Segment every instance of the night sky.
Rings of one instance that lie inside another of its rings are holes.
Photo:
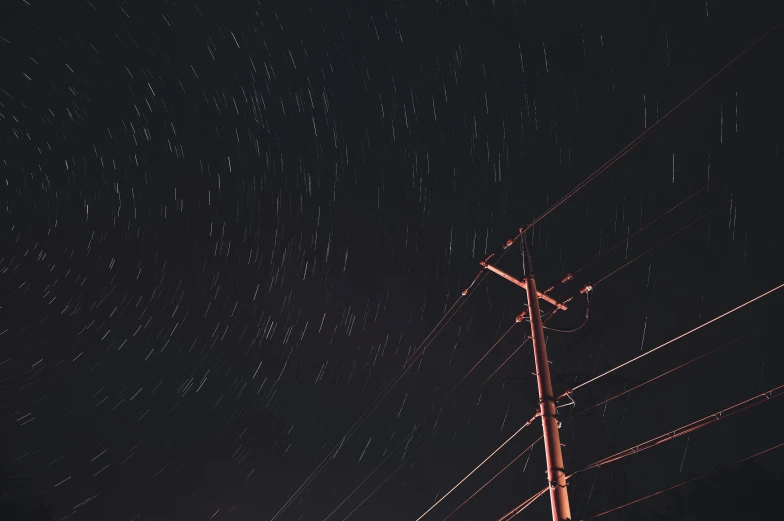
[[[550,292],[555,299],[574,298],[563,313],[542,302],[555,393],[560,393],[783,284],[784,26],[778,26],[706,86],[699,87],[780,21],[784,7],[749,0],[554,2],[517,0],[128,2],[9,0],[0,5],[0,458],[2,519],[171,520],[415,520],[532,416],[538,401],[530,341],[509,358],[531,332],[527,321],[510,328],[526,305],[526,291],[489,273],[461,297],[487,258],[516,277],[524,276],[519,242],[505,251],[503,245],[695,91],[665,122],[526,233],[541,292],[573,272],[575,278]],[[573,393],[577,406],[559,408],[566,473],[784,384],[781,326],[784,288]],[[780,419],[784,402],[775,399],[642,453],[572,477],[569,490],[573,519],[584,519],[784,442]],[[755,503],[753,480],[781,480],[784,448],[601,519],[683,519],[713,502],[725,515],[770,512],[775,496]],[[449,519],[494,521],[547,484],[541,441]],[[440,521],[542,434],[537,420],[423,519]],[[714,349],[708,356],[582,415],[580,411]],[[517,519],[548,519],[550,501],[543,496]],[[384,398],[357,429],[348,430],[383,391]],[[421,344],[450,308],[437,336]],[[601,280],[590,294],[590,305],[579,289]]]

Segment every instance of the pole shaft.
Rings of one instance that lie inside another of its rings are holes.
[[[535,362],[540,402],[540,413],[542,420],[543,431],[546,454],[548,480],[550,484],[550,493],[553,521],[566,521],[571,520],[571,515],[568,497],[558,425],[558,421],[556,417],[556,404],[553,394],[543,329],[536,287],[530,255],[524,234],[522,238],[523,244],[527,291]]]

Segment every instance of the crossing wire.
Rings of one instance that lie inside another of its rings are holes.
[[[771,399],[784,395],[784,385],[780,385],[765,392],[688,424],[607,457],[601,459],[585,467],[566,476],[567,481],[575,475],[591,469],[600,467],[627,457],[644,451],[695,431],[706,426],[761,404],[766,403]],[[546,487],[523,502],[514,509],[501,517],[498,521],[508,521],[521,512],[547,491],[550,487]]]
[[[783,442],[746,457],[731,464],[713,470],[664,489],[624,504],[591,516],[589,519],[594,519],[622,509],[645,500],[667,492],[719,472],[730,468],[744,462],[784,446]]]
[[[630,364],[661,349],[666,346],[671,344],[743,308],[784,287],[784,283],[777,286],[720,315],[697,326],[688,331],[645,352],[638,356],[600,374],[586,381],[559,395],[557,399],[561,399],[577,390]]]
[[[294,501],[317,476],[337,453],[342,446],[364,423],[372,413],[403,377],[414,364],[424,351],[458,312],[467,301],[476,292],[468,291],[474,284],[479,285],[484,279],[484,273],[480,272],[473,280],[471,284],[458,298],[436,324],[388,384],[383,388],[381,392],[365,410],[333,448],[327,454],[301,485],[289,498],[273,517],[271,521],[277,520]]]
[[[601,166],[593,173],[571,190],[528,225],[522,228],[518,234],[507,242],[507,247],[517,240],[528,230],[544,219],[583,188],[622,158],[664,124],[686,103],[711,83],[727,69],[754,47],[781,24],[783,20],[779,20],[761,36],[735,57],[679,103]]]

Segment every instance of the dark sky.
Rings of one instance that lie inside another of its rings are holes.
[[[413,2],[50,2],[12,0],[0,6],[0,409],[6,504],[41,504],[53,519],[150,520],[271,520],[399,370],[477,273],[481,261],[581,182],[773,26],[784,10],[767,1],[561,2],[494,0],[424,0]],[[555,298],[577,297],[547,325],[572,330],[584,322],[586,302],[579,289],[654,248],[594,288],[589,320],[577,333],[547,332],[555,391],[562,392],[783,283],[782,158],[784,107],[784,27],[778,27],[684,105],[644,141],[533,228],[528,235],[540,290],[583,268],[571,282],[552,290]],[[528,323],[518,324],[446,400],[446,395],[525,309],[525,291],[494,276],[486,278],[383,401],[278,520],[324,520],[369,473],[376,471],[329,519],[342,521],[403,461],[403,465],[349,519],[414,520],[532,416],[538,398],[529,343],[483,387],[479,387],[528,335]],[[780,314],[784,298],[777,292],[575,393],[577,408],[560,408],[566,472],[783,384]],[[783,405],[773,400],[654,449],[574,478],[569,488],[574,519],[581,519],[784,442],[776,423]],[[451,518],[494,520],[547,484],[541,443]],[[424,519],[439,521],[541,434],[539,422],[522,433]],[[572,420],[571,414],[744,335],[740,340],[670,375]],[[667,520],[694,488],[642,502],[640,513]],[[776,451],[755,460],[747,475],[779,475],[784,456]],[[748,515],[765,507],[714,491],[715,500]],[[516,246],[498,263],[501,268],[522,277],[522,261]],[[520,519],[549,517],[549,501],[542,497]]]

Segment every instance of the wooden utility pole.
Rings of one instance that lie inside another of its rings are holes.
[[[547,466],[547,472],[550,489],[550,495],[553,521],[566,521],[571,520],[571,515],[559,433],[559,423],[556,416],[557,407],[555,398],[553,394],[538,296],[530,254],[525,235],[522,236],[522,244],[524,256],[525,281],[527,291],[536,374],[538,383],[540,415],[542,420]]]
[[[542,420],[552,512],[553,521],[571,521],[571,515],[559,433],[559,423],[556,416],[556,400],[553,394],[539,303],[539,298],[553,305],[557,311],[568,310],[566,305],[571,299],[561,302],[537,291],[530,255],[525,235],[520,236],[524,260],[524,277],[522,281],[515,278],[487,262],[489,258],[480,263],[482,267],[527,290],[528,314],[530,318],[535,364],[539,395],[539,409],[538,414]],[[524,312],[517,317],[518,322],[522,321],[526,313]],[[560,282],[568,282],[573,276],[568,275]],[[510,247],[514,241],[510,239],[504,248]],[[586,286],[581,293],[592,290],[590,286]]]

